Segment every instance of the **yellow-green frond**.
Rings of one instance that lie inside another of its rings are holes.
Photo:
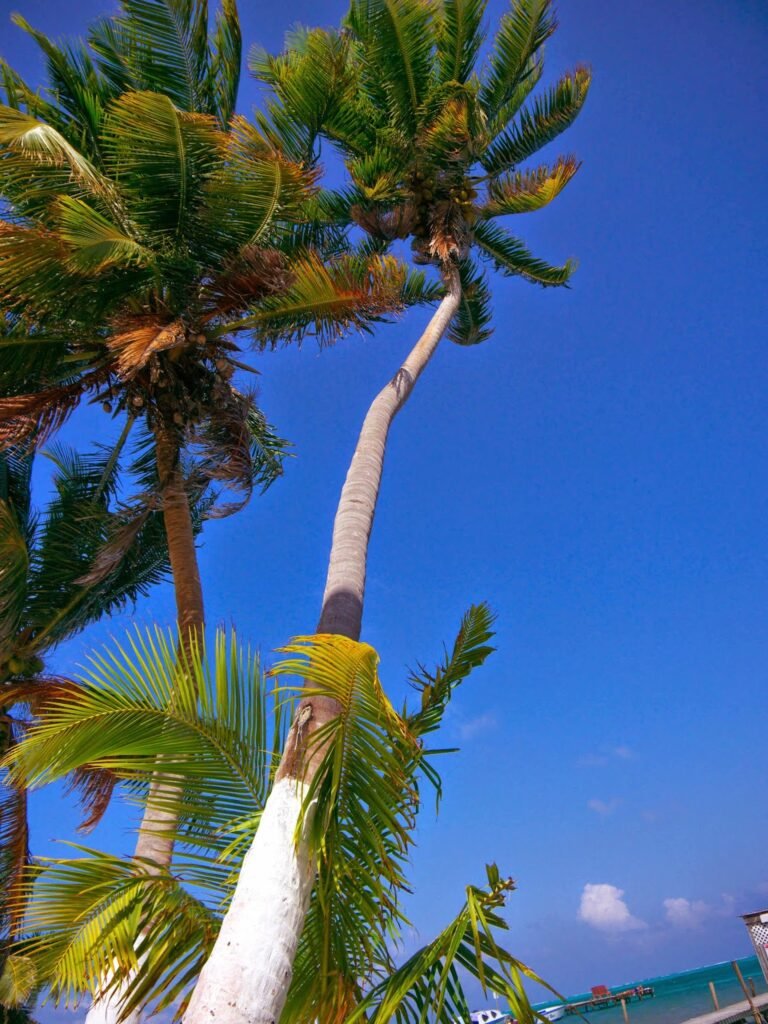
[[[543,166],[533,170],[503,175],[490,181],[488,192],[488,199],[481,209],[481,214],[484,218],[514,214],[532,212],[542,208],[555,199],[575,175],[581,165],[574,156],[560,158],[554,167]]]

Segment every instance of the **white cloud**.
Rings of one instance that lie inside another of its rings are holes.
[[[471,739],[477,736],[495,729],[497,725],[497,719],[493,713],[485,713],[466,721],[460,726],[460,735],[462,739]]]
[[[663,901],[667,921],[675,927],[686,928],[697,928],[705,918],[711,914],[711,909],[703,900],[692,901],[682,897],[668,898]]]
[[[617,810],[621,803],[618,798],[614,798],[608,801],[604,801],[597,798],[592,798],[587,803],[588,808],[595,813],[602,816],[610,816]]]
[[[582,894],[578,916],[580,920],[602,931],[609,932],[621,932],[646,928],[646,923],[631,914],[627,905],[623,899],[624,891],[613,885],[605,883],[586,883]]]

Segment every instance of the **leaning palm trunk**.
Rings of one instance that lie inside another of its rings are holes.
[[[316,743],[308,750],[309,737],[341,711],[337,702],[325,697],[308,697],[299,704],[272,791],[268,798],[254,842],[245,858],[233,899],[210,957],[206,963],[184,1017],[185,1024],[274,1024],[279,1020],[291,983],[293,963],[310,899],[315,872],[314,860],[306,838],[312,808],[301,814],[303,799],[323,754]],[[380,484],[389,427],[410,394],[457,311],[461,297],[458,269],[452,265],[445,269],[446,293],[428,326],[398,371],[373,401],[364,422],[341,495],[335,521],[327,581],[318,631],[359,639],[364,597],[367,551]]]
[[[180,465],[178,442],[162,428],[156,430],[156,456],[163,506],[163,514],[176,601],[181,650],[187,655],[202,637],[204,618],[202,591],[187,490]],[[173,778],[158,772],[152,780],[136,844],[134,856],[148,874],[159,874],[170,868],[173,852],[173,838],[179,818],[173,807],[179,795]],[[141,1014],[140,1008],[121,1014],[124,998],[141,966],[141,957],[138,967],[127,980],[109,992],[109,978],[105,983],[106,991],[95,997],[86,1017],[86,1024],[138,1024]]]

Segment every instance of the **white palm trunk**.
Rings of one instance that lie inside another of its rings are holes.
[[[230,1024],[274,1024],[279,1018],[291,979],[293,964],[313,885],[315,869],[306,840],[302,837],[297,845],[295,837],[306,787],[295,779],[285,776],[275,784],[265,807],[255,839],[244,860],[237,886],[213,951],[203,970],[184,1018],[185,1024],[210,1024],[214,1021]],[[308,823],[305,816],[304,833]]]
[[[187,490],[179,460],[178,441],[159,427],[156,431],[156,451],[158,474],[162,482],[163,514],[175,593],[178,623],[182,644],[189,654],[194,640],[202,637],[204,620],[203,599]],[[137,839],[134,856],[148,874],[159,874],[170,869],[173,855],[173,839],[178,817],[174,810],[175,799],[179,791],[171,776],[157,772],[152,780]],[[122,1017],[120,1012],[125,992],[133,979],[129,978],[111,994],[107,991],[95,994],[84,1024],[140,1024],[141,1009]],[[110,980],[105,979],[104,990]]]
[[[294,959],[306,915],[315,874],[315,863],[305,839],[295,842],[303,795],[321,758],[317,749],[305,760],[307,738],[338,712],[338,706],[329,698],[308,698],[299,704],[272,792],[268,799],[252,846],[244,861],[234,898],[184,1017],[184,1024],[278,1024],[290,986]],[[364,421],[340,499],[335,522],[327,582],[318,631],[359,639],[364,596],[367,550],[382,473],[387,437],[392,420],[409,396],[458,309],[461,296],[458,269],[452,265],[445,270],[446,294],[422,335],[394,377],[375,398]]]
[[[111,993],[96,996],[93,1001],[86,1017],[87,1024],[114,1024],[119,1020],[123,1024],[139,1024],[141,1017],[141,1011],[137,1009],[127,1014],[121,1016],[121,1006],[133,977],[132,975],[127,981],[118,986],[116,990]]]
[[[419,377],[429,362],[458,308],[461,297],[458,269],[452,264],[445,268],[446,294],[422,335],[397,372],[372,402],[363,424],[342,491],[334,523],[333,537],[321,616],[317,631],[345,636],[358,641],[360,634],[365,590],[367,554],[381,480],[389,428],[395,416],[408,399]]]
[[[178,817],[168,808],[174,792],[171,785],[156,778],[151,784],[147,803],[143,815],[134,855],[148,874],[156,874],[170,867],[173,850],[172,834]],[[140,1024],[141,1010],[137,1009],[121,1016],[121,1009],[125,995],[134,979],[136,972],[132,972],[128,978],[113,991],[107,989],[110,978],[105,979],[104,991],[95,995],[85,1019],[85,1024]],[[153,802],[154,795],[162,802],[160,806]],[[140,957],[139,966],[144,961]]]

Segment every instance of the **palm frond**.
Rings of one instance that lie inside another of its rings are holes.
[[[485,994],[491,989],[508,1001],[511,1013],[522,1024],[534,1024],[536,1018],[522,984],[523,977],[540,983],[538,976],[497,943],[493,929],[507,929],[508,925],[499,913],[514,885],[511,879],[501,879],[495,864],[487,867],[488,882],[485,888],[467,886],[465,903],[456,917],[437,938],[415,953],[386,979],[374,987],[347,1018],[348,1024],[364,1020],[379,1024],[395,1019],[400,1024],[421,1024],[430,1019],[445,1024],[469,1018],[469,1011],[459,971],[464,971],[479,981]]]
[[[491,294],[484,274],[479,271],[473,260],[465,259],[459,265],[461,285],[461,299],[459,307],[448,329],[447,337],[456,344],[467,346],[481,343],[493,333],[490,324],[492,317],[490,302]]]
[[[96,274],[110,266],[150,265],[153,261],[152,253],[142,245],[82,200],[69,196],[61,196],[57,204],[57,213],[60,236],[68,247],[67,262],[75,271],[87,274]]]
[[[431,671],[421,664],[410,675],[410,683],[420,695],[420,710],[406,715],[409,730],[419,737],[435,731],[440,726],[447,705],[456,687],[466,680],[472,671],[482,665],[495,648],[488,643],[494,636],[493,626],[495,615],[487,603],[483,602],[469,608],[462,618],[459,629],[450,654],[446,653],[444,659]]]
[[[535,59],[538,52],[557,27],[557,23],[551,0],[513,0],[510,11],[504,14],[494,40],[494,46],[480,93],[481,102],[491,117],[507,105],[525,79],[535,69]],[[507,110],[508,117],[515,112]]]
[[[580,164],[574,156],[559,159],[553,168],[543,166],[536,169],[501,176],[492,180],[489,185],[487,202],[481,207],[480,213],[483,218],[530,212],[540,209],[549,204],[565,187],[579,169]]]
[[[434,43],[435,28],[432,5],[421,0],[353,0],[347,18],[353,30],[366,44],[365,58],[368,63],[368,75],[376,80],[386,96],[391,116],[400,120],[406,131],[413,131],[417,127],[419,110],[425,99],[432,77],[432,50]]]
[[[440,70],[440,81],[445,82],[466,82],[473,71],[477,57],[485,36],[482,25],[483,19],[487,5],[487,0],[444,0],[440,9],[441,16],[436,43],[436,49]]]
[[[350,328],[365,330],[386,315],[401,311],[409,304],[419,301],[431,301],[435,291],[426,286],[422,275],[411,272],[393,257],[385,256],[366,259],[348,255],[326,265],[315,252],[309,251],[291,264],[292,282],[283,292],[264,298],[245,318],[221,326],[216,333],[247,330],[254,331],[261,345],[275,344],[280,339],[300,339],[309,334],[315,335],[322,344],[332,343]]]
[[[14,1017],[12,1013],[7,1012],[12,1008],[22,1010],[33,995],[37,981],[37,977],[34,965],[30,959],[21,954],[11,953],[2,957],[2,963],[0,967],[0,1006],[4,1011],[3,1015],[8,1024],[23,1024],[31,1019],[25,1015]]]
[[[320,768],[309,786],[305,807],[316,801],[309,837],[319,856],[318,876],[300,950],[301,966],[285,1011],[289,1018],[331,1020],[331,1005],[339,994],[337,978],[347,979],[352,986],[389,961],[381,939],[403,919],[395,894],[405,886],[404,869],[417,806],[417,791],[411,769],[417,755],[415,740],[385,696],[377,672],[378,656],[370,646],[331,634],[298,638],[281,650],[286,656],[269,673],[279,679],[305,679],[304,697],[323,696],[338,702],[339,715],[315,733],[310,741],[326,748]],[[305,986],[307,974],[315,974],[315,985]]]
[[[124,94],[110,106],[104,127],[104,146],[110,172],[121,182],[121,191],[130,203],[133,220],[147,232],[161,236],[179,237],[193,229],[195,208],[200,204],[206,179],[221,160],[224,137],[211,116],[180,111],[167,95],[151,92],[133,92]],[[152,0],[130,0],[153,6]]]
[[[519,123],[501,134],[492,144],[482,158],[482,164],[490,174],[496,175],[513,168],[553,140],[573,123],[584,105],[591,81],[591,73],[588,68],[581,67],[566,75],[554,87],[535,99],[530,110],[525,108],[520,112]]]
[[[84,394],[103,385],[106,375],[104,371],[96,370],[82,376],[71,382],[44,389],[32,394],[0,398],[0,450],[19,445],[30,445],[41,446],[66,420],[80,402]]]
[[[103,196],[110,191],[107,181],[92,163],[82,154],[55,128],[31,115],[0,104],[0,145],[4,145],[12,152],[18,152],[34,161],[56,167],[67,166],[79,184],[91,194]]]
[[[236,0],[222,0],[220,9],[216,15],[215,29],[211,43],[211,47],[208,89],[211,95],[221,127],[226,127],[235,111],[240,78],[242,57],[242,38]]]
[[[27,795],[23,786],[6,783],[6,771],[0,771],[0,881],[3,891],[3,898],[0,902],[0,935],[15,938],[19,931],[23,914],[23,903],[14,901],[13,894],[18,888],[29,861],[29,832],[27,812]],[[4,756],[11,751],[15,744],[12,720],[7,714],[0,712],[0,751]]]
[[[88,50],[82,44],[61,48],[41,32],[34,29],[20,14],[14,14],[11,21],[33,38],[45,56],[50,90],[56,98],[56,106],[48,105],[45,111],[48,121],[52,114],[55,119],[55,126],[71,136],[70,140],[78,146],[86,139],[87,148],[93,159],[98,160],[100,154],[98,139],[101,119],[110,95],[109,85],[97,73]]]
[[[185,994],[202,966],[218,929],[218,916],[168,874],[148,873],[141,864],[70,843],[81,856],[42,861],[27,877],[21,895],[27,905],[26,921],[30,937],[17,946],[39,982],[45,985],[56,1002],[77,1005],[84,993],[108,992],[130,981],[141,985],[132,992],[135,998],[152,1000],[160,1010]],[[137,965],[142,964],[141,977],[137,979]]]
[[[530,281],[546,286],[559,286],[566,285],[576,268],[576,261],[570,260],[560,267],[550,265],[534,256],[521,241],[496,225],[488,222],[480,222],[475,226],[474,236],[480,255],[490,260],[498,270],[508,275],[519,275]]]
[[[100,68],[121,93],[130,89],[163,93],[180,109],[189,112],[199,111],[210,113],[210,97],[205,88],[208,83],[208,16],[206,0],[121,0],[123,15],[103,20],[92,28],[89,41],[100,60]]]
[[[19,509],[11,498],[14,488],[8,478],[13,473],[14,463],[5,453],[0,453],[0,650],[5,649],[19,627],[27,597],[27,575],[30,561],[29,548],[30,538],[23,506]],[[30,461],[23,460],[22,467]]]
[[[22,743],[12,752],[11,778],[33,788],[88,765],[109,770],[121,779],[146,782],[161,756],[166,770],[183,780],[189,808],[215,794],[215,802],[207,806],[209,833],[235,820],[250,819],[266,798],[274,740],[269,728],[269,703],[260,682],[258,661],[252,653],[239,650],[234,638],[217,633],[210,663],[205,660],[205,651],[197,652],[191,661],[179,660],[173,635],[159,631],[130,633],[126,643],[94,656],[80,686],[68,689],[43,709]]]

